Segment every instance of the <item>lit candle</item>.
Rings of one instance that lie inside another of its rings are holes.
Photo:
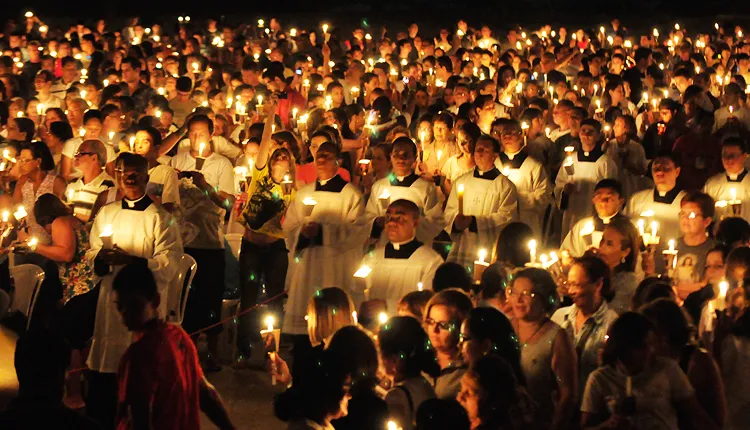
[[[626,394],[625,392],[626,397],[632,397],[632,380],[631,376],[627,376],[626,379]]]
[[[417,291],[423,291],[423,284],[422,282],[418,282],[417,287]]]
[[[266,330],[261,330],[261,336],[265,335],[269,336],[273,336],[271,341],[275,343],[275,347],[273,351],[269,352],[269,354],[271,361],[272,385],[276,385],[276,375],[275,377],[277,371],[275,361],[275,355],[278,350],[279,346],[280,338],[279,340],[280,333],[280,329],[274,329],[275,318],[271,315],[267,315],[264,320],[266,326]],[[267,340],[264,337],[264,343],[268,344]]]
[[[67,201],[72,204],[74,200],[75,194],[75,190],[71,189],[68,189],[66,193],[67,197]]]
[[[677,242],[673,239],[670,239],[668,242],[669,249],[662,252],[667,263],[667,267],[668,267],[672,270],[676,269],[677,257],[678,252],[675,248]]]
[[[202,158],[203,158],[203,152],[205,148],[205,142],[201,142],[199,146],[199,157]]]
[[[458,213],[461,215],[465,214],[464,213],[464,195],[465,189],[464,184],[459,184],[457,188],[458,206]]]
[[[316,200],[315,200],[311,197],[306,197],[303,199],[303,203],[305,211],[305,217],[310,217],[315,206],[316,206],[317,202]]]
[[[112,249],[113,245],[113,226],[110,224],[106,224],[103,229],[99,236],[102,242],[102,249]]]
[[[388,320],[388,315],[384,312],[380,312],[378,316],[379,323],[381,324],[381,325],[386,323]]]
[[[14,218],[19,222],[25,218],[28,214],[23,205],[20,205],[14,213]]]
[[[130,152],[134,152],[135,137],[133,135],[129,140]]]
[[[658,235],[657,234],[658,226],[658,222],[656,221],[652,221],[651,224],[651,238],[650,244],[654,245],[658,245],[660,241],[660,239]]]
[[[536,259],[537,244],[536,240],[533,239],[528,242],[529,253],[530,257],[530,263],[533,265],[535,263]]]
[[[714,301],[714,305],[715,309],[722,311],[726,309],[726,297],[728,292],[729,286],[728,282],[724,281],[721,281],[718,286],[719,288],[718,295]]]
[[[378,197],[381,208],[385,213],[385,209],[386,210],[390,203],[390,199],[391,195],[388,188],[387,188],[382,191],[382,192]]]
[[[478,252],[478,260],[474,261],[474,282],[479,283],[484,272],[487,267],[489,267],[489,263],[486,261],[487,253],[487,249],[480,249]]]
[[[359,278],[363,279],[369,276],[372,271],[370,267],[366,265],[362,265],[353,275],[355,278]]]
[[[27,242],[27,246],[33,251],[36,247],[38,243],[38,239],[35,237],[31,237]]]
[[[737,200],[737,192],[736,188],[731,188],[730,191],[731,200],[733,201]]]
[[[10,212],[6,210],[5,209],[2,213],[2,221],[3,223],[7,223],[9,220]]]
[[[37,112],[40,116],[41,115],[45,114],[45,106],[43,103],[39,103],[37,106]]]

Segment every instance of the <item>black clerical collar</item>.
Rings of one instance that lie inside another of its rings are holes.
[[[732,177],[727,172],[726,177],[728,182],[738,183],[743,181],[748,172],[747,170],[743,169],[742,173],[736,176],[736,179],[732,179]]]
[[[495,180],[501,174],[497,167],[493,167],[491,170],[484,172],[480,172],[479,167],[474,167],[473,177],[476,178],[488,180]]]
[[[393,173],[390,174],[389,181],[392,186],[409,187],[416,182],[419,178],[419,176],[412,172],[412,173],[405,177],[401,180]]]
[[[513,159],[504,152],[500,152],[500,157],[503,167],[507,166],[512,169],[519,169],[522,165],[528,156],[528,152],[526,148],[520,149],[520,151],[513,155]]]
[[[676,185],[672,190],[668,191],[664,196],[661,196],[657,188],[654,188],[653,196],[654,202],[668,204],[672,204],[675,199],[681,190]]]
[[[126,210],[143,211],[147,209],[151,204],[153,202],[150,197],[146,193],[142,197],[136,200],[128,200],[127,198],[123,198],[121,203],[122,209]]]
[[[582,148],[578,149],[578,162],[596,162],[603,154],[603,152],[599,146],[596,146],[593,150],[589,151],[585,151]]]
[[[347,183],[347,182],[337,174],[331,178],[321,183],[321,181],[316,181],[315,191],[319,191],[340,193]]]
[[[602,219],[598,214],[594,214],[593,218],[594,222],[595,231],[602,232],[607,224],[611,223],[613,219],[626,218],[618,212],[614,215],[606,219]]]
[[[405,244],[395,245],[390,242],[386,245],[385,250],[385,258],[396,259],[406,259],[410,258],[413,253],[423,245],[422,243],[415,239]]]

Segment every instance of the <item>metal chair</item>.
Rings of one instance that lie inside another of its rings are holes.
[[[172,281],[169,289],[168,310],[168,321],[180,325],[183,320],[189,292],[190,286],[197,270],[197,264],[193,257],[187,254],[183,254],[180,260],[178,273]]]
[[[45,278],[44,271],[38,266],[31,264],[22,264],[9,268],[10,274],[14,281],[15,290],[10,308],[11,311],[19,311],[25,315],[27,319],[27,329],[29,328],[39,291],[41,285]]]

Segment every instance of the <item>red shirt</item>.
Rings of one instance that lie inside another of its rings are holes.
[[[317,174],[314,162],[311,162],[306,164],[296,167],[296,180],[299,186],[311,183],[314,183],[317,179]],[[347,182],[351,182],[350,172],[340,166],[337,171],[338,175]]]
[[[292,112],[292,110],[295,106],[301,113],[306,107],[306,99],[299,93],[289,87],[284,91],[287,95],[287,98],[278,100],[278,105],[277,112],[285,128],[289,128],[289,122]]]
[[[118,375],[118,411],[116,425],[117,430],[126,430],[132,428],[129,418],[128,406],[136,402],[149,401],[151,408],[152,428],[163,430],[200,430],[199,386],[203,376],[199,363],[196,349],[190,338],[181,327],[156,320],[126,351],[121,360]]]

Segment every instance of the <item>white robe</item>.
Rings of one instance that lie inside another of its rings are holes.
[[[286,289],[289,295],[282,329],[284,333],[299,334],[307,334],[307,326],[305,317],[309,300],[318,289],[336,286],[351,294],[354,281],[352,275],[357,269],[362,257],[362,245],[367,233],[357,223],[364,213],[363,195],[352,185],[344,183],[340,192],[316,190],[316,182],[302,186],[289,206],[282,226],[286,236],[289,252],[289,267],[286,278]],[[309,245],[298,251],[301,228],[311,220],[321,225],[322,245]],[[317,203],[312,207],[310,215],[306,217],[306,205],[302,202],[306,198],[313,198]],[[337,176],[330,181],[338,180],[344,182]]]
[[[592,200],[596,184],[603,179],[609,178],[617,179],[617,168],[613,160],[604,153],[594,161],[578,161],[582,158],[586,158],[586,153],[582,150],[578,150],[577,156],[573,154],[573,175],[568,175],[565,165],[560,167],[555,184],[555,195],[557,206],[561,206],[564,186],[570,182],[575,183],[575,190],[567,196],[568,200],[567,208],[563,209],[563,218],[561,232],[561,237],[565,237],[575,223],[581,219],[592,215],[594,211]],[[590,154],[595,154],[601,151],[597,148]]]
[[[536,237],[541,237],[545,211],[552,200],[551,187],[544,166],[537,160],[528,155],[517,169],[511,163],[504,164],[500,157],[496,160],[500,161],[499,169],[515,186],[518,195],[520,218],[523,222],[530,226]]]
[[[601,240],[603,231],[605,227],[616,215],[608,219],[602,219],[597,215],[584,218],[579,221],[573,226],[568,234],[563,241],[560,250],[567,250],[570,254],[570,256],[575,258],[583,256],[584,253],[592,247],[598,247]],[[594,228],[593,231],[587,231],[592,224]]]
[[[750,175],[746,169],[743,173],[738,176],[737,181],[730,181],[725,171],[710,178],[709,178],[704,186],[703,191],[710,196],[716,201],[727,201],[732,200],[731,189],[736,189],[736,198],[742,202],[740,208],[740,216],[746,220],[750,220]],[[732,216],[731,208],[727,205],[725,208],[717,207],[714,219],[718,221],[726,216]]]
[[[386,215],[387,205],[379,198],[386,189],[390,194],[389,203],[401,199],[405,199],[413,202],[419,207],[421,214],[416,234],[419,241],[430,245],[433,240],[445,226],[445,222],[436,186],[431,182],[420,178],[408,187],[391,185],[392,173],[387,177],[376,181],[371,188],[371,194],[367,204],[364,220],[369,229],[373,225],[374,219]],[[380,243],[387,243],[387,237],[384,229],[380,237]]]
[[[680,203],[682,199],[686,194],[684,191],[679,191],[671,202],[671,203],[655,202],[654,197],[654,193],[655,189],[647,189],[639,192],[632,196],[629,201],[624,212],[625,215],[631,218],[632,222],[637,223],[642,213],[650,210],[654,212],[654,216],[648,219],[644,218],[645,224],[645,232],[650,233],[652,221],[658,221],[658,226],[657,235],[663,240],[677,239],[680,235],[679,221]],[[675,194],[675,189],[671,192],[666,194]]]
[[[377,248],[362,259],[362,264],[367,266],[373,270],[366,278],[357,280],[357,288],[353,296],[358,307],[364,299],[382,299],[386,301],[389,313],[395,314],[398,302],[404,295],[412,291],[417,291],[419,283],[422,283],[424,289],[431,289],[435,272],[443,262],[443,258],[428,245],[422,245],[408,258],[385,258],[385,250],[386,244]]]
[[[653,182],[647,177],[643,175],[637,175],[625,169],[623,161],[627,160],[628,166],[636,166],[640,170],[645,172],[648,166],[648,162],[645,155],[645,151],[642,145],[634,141],[630,140],[622,146],[612,139],[607,148],[606,154],[614,161],[617,166],[618,172],[618,180],[622,187],[624,195],[626,199],[641,190],[653,187]]]
[[[147,259],[149,269],[153,272],[161,298],[169,297],[168,290],[170,284],[177,272],[183,251],[178,226],[167,212],[152,203],[144,209],[141,207],[151,200],[146,195],[143,200],[137,201],[136,206],[144,210],[128,210],[121,207],[127,204],[125,200],[111,203],[103,207],[94,219],[90,235],[90,247],[85,256],[93,268],[95,258],[102,248],[102,241],[99,235],[107,225],[112,225],[114,232],[112,242],[130,255]],[[133,336],[123,324],[114,302],[115,296],[112,290],[113,279],[123,266],[114,266],[111,272],[102,278],[97,306],[92,346],[88,361],[88,367],[95,371],[105,373],[117,373],[121,357],[132,342]],[[159,309],[159,314],[163,319],[166,315],[167,300],[163,299]]]
[[[485,249],[489,252],[493,248],[501,230],[510,222],[518,218],[519,198],[514,184],[497,170],[496,168],[484,174],[489,178],[496,176],[493,180],[475,177],[476,170],[467,173],[457,179],[448,198],[445,213],[447,224],[446,230],[451,236],[453,244],[447,260],[471,268],[479,249]],[[469,216],[474,216],[476,220],[476,232],[471,232],[469,227],[460,232],[453,232],[452,225],[459,212],[457,190],[460,185],[464,185],[463,208],[463,214]]]

